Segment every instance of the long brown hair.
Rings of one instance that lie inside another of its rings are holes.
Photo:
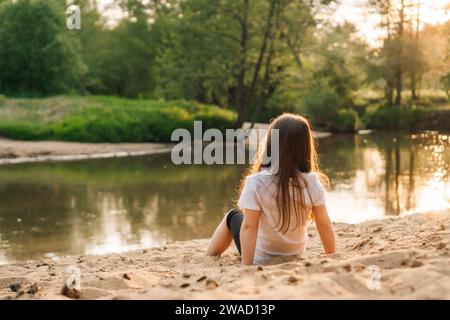
[[[308,219],[306,206],[303,194],[304,189],[308,191],[308,186],[307,182],[300,173],[307,173],[314,172],[318,174],[321,180],[327,181],[326,176],[320,173],[316,148],[316,141],[313,134],[310,122],[305,118],[299,115],[285,113],[273,120],[270,124],[265,142],[257,154],[256,160],[248,174],[259,172],[263,168],[271,168],[272,163],[263,163],[263,155],[271,156],[272,130],[277,129],[278,131],[279,143],[278,166],[275,173],[277,188],[277,194],[276,201],[280,215],[276,227],[283,233],[287,233],[291,228],[291,216],[292,210],[295,214],[295,224],[293,229],[296,229],[298,225],[303,225]]]

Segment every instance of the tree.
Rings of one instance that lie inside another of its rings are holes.
[[[86,87],[89,92],[96,94],[111,94],[130,98],[147,97],[152,95],[155,83],[152,67],[156,49],[145,5],[136,0],[120,1],[121,8],[126,16],[112,29],[107,27],[98,12],[95,3],[89,0],[85,0],[83,7],[83,24],[80,36],[83,49],[83,58],[88,67],[89,73],[86,83]]]
[[[450,21],[439,25],[426,25],[421,32],[420,41],[423,54],[424,63],[426,67],[420,78],[424,84],[426,83],[429,88],[440,88],[442,84],[442,80],[446,74],[450,73],[450,40],[448,35],[450,34]]]
[[[103,58],[108,47],[107,42],[108,36],[107,31],[105,28],[105,20],[97,9],[97,0],[78,0],[72,2],[80,7],[81,11],[81,30],[74,32],[79,40],[81,48],[81,57],[87,68],[86,73],[83,78],[83,92],[99,93],[104,88],[100,74],[102,67],[99,62]]]
[[[397,62],[395,65],[395,75],[396,91],[396,95],[395,104],[399,106],[402,100],[403,82],[403,77],[404,71],[403,67],[404,49],[404,38],[405,18],[405,13],[406,7],[405,0],[400,0],[400,7],[398,11],[399,18],[398,19],[396,37],[396,56]]]
[[[153,27],[161,36],[161,44],[157,56],[158,79],[162,80],[158,90],[162,96],[171,98],[182,97],[192,97],[204,102],[211,102],[235,108],[238,114],[236,127],[240,127],[247,119],[255,120],[262,109],[274,95],[280,85],[285,79],[287,71],[292,64],[301,64],[300,53],[306,38],[317,22],[313,15],[313,9],[320,5],[327,5],[332,1],[316,1],[302,2],[291,0],[254,0],[225,1],[192,0],[161,2],[154,4],[155,20]]]
[[[86,69],[80,58],[78,41],[65,26],[65,8],[59,1],[33,0],[18,0],[16,1],[3,1],[0,6],[0,91],[9,94],[38,95],[46,95],[65,92],[80,88],[82,77]]]
[[[378,68],[373,69],[378,69],[376,73],[380,75],[386,82],[385,93],[388,105],[393,105],[394,94],[395,76],[394,71],[396,62],[394,58],[395,39],[393,21],[393,14],[394,10],[392,0],[370,0],[369,3],[379,15],[381,19],[380,26],[385,32],[385,38],[383,42],[383,46],[379,52],[378,57]]]
[[[411,26],[411,37],[413,45],[411,47],[412,51],[410,55],[412,57],[410,66],[411,80],[411,91],[412,99],[416,100],[418,98],[417,93],[417,86],[422,72],[424,68],[423,56],[420,43],[420,37],[421,15],[421,0],[417,0],[417,2],[415,5],[416,10],[415,25],[415,31],[412,23]]]
[[[365,71],[367,63],[366,58],[368,51],[367,44],[356,35],[356,29],[354,25],[347,23],[340,25],[325,26],[310,56],[304,60],[308,66],[304,69],[301,89],[303,104],[301,111],[306,111],[311,117],[315,124],[329,130],[354,131],[357,126],[358,119],[355,111],[354,94],[359,89],[367,82],[368,78]]]
[[[383,46],[379,52],[378,66],[381,74],[386,83],[386,95],[388,106],[393,104],[400,105],[402,102],[402,92],[405,87],[405,78],[409,75],[411,94],[413,99],[417,99],[417,90],[422,76],[427,66],[425,59],[424,50],[425,46],[421,38],[422,31],[421,26],[422,4],[421,0],[401,0],[397,1],[389,0],[370,0],[369,2],[382,19],[380,26],[385,32],[385,37],[383,42]],[[394,99],[394,91],[395,93],[395,102]]]
[[[168,99],[193,99],[207,103],[212,103],[222,106],[228,106],[229,96],[228,88],[230,84],[236,56],[237,48],[233,33],[233,26],[225,10],[233,4],[223,1],[191,0],[189,1],[170,1],[170,6],[165,3],[154,3],[152,10],[154,12],[152,28],[155,39],[154,43],[157,48],[155,63],[155,76],[158,80],[154,96]]]

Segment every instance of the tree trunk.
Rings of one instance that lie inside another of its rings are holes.
[[[419,53],[420,47],[419,40],[420,42],[420,16],[421,4],[421,0],[418,0],[417,7],[416,25],[415,36],[415,53],[414,51],[415,56],[415,60],[419,59],[420,55]],[[417,64],[413,67],[413,69],[411,77],[411,93],[413,101],[418,99],[416,88],[417,90],[418,76]]]
[[[267,47],[270,36],[272,32],[272,20],[275,12],[275,8],[277,0],[270,0],[270,6],[267,19],[267,26],[265,31],[263,40],[256,65],[253,74],[251,84],[247,91],[246,99],[247,103],[251,101],[254,94],[259,76],[260,70],[262,66],[264,57]]]
[[[274,40],[272,40],[270,49],[269,54],[266,60],[265,67],[264,78],[263,83],[263,87],[259,98],[255,109],[253,113],[251,127],[253,128],[254,125],[257,120],[258,117],[262,108],[267,102],[269,99],[271,95],[270,88],[269,89],[270,84],[271,66],[272,59],[274,52],[274,43],[273,45]]]
[[[413,71],[412,75],[411,76],[411,95],[413,100],[417,100],[418,98],[416,90],[417,84],[416,75],[416,71]]]
[[[394,88],[393,84],[389,83],[387,85],[386,92],[387,90],[386,94],[387,102],[388,106],[392,106],[393,105],[394,95]]]
[[[241,71],[238,77],[238,97],[237,101],[238,117],[234,128],[241,128],[248,116],[248,107],[254,96],[259,75],[266,51],[269,37],[272,31],[272,21],[277,0],[271,0],[267,20],[267,24],[258,58],[254,69],[251,82],[249,87],[245,87],[245,72],[247,68],[246,60],[241,60]],[[245,52],[248,40],[247,21],[249,0],[245,0],[244,5],[244,23],[245,27],[242,32],[242,38],[245,39]]]
[[[267,102],[270,98],[275,90],[270,88],[271,71],[272,65],[272,60],[275,53],[275,44],[276,38],[280,35],[274,34],[280,27],[279,19],[281,12],[281,7],[278,3],[275,13],[275,32],[270,32],[269,37],[269,41],[270,43],[269,48],[269,52],[265,62],[265,66],[262,89],[255,109],[253,113],[251,127],[253,127],[260,113],[262,108]]]
[[[240,68],[239,72],[237,76],[236,100],[236,108],[238,113],[238,117],[235,124],[235,128],[241,128],[246,119],[246,107],[247,109],[245,98],[246,94],[245,85],[246,65],[247,61],[248,31],[248,22],[249,0],[244,0],[243,11],[243,17],[240,19],[238,19],[241,27],[240,50]]]
[[[395,104],[398,106],[400,106],[402,101],[402,97],[403,83],[403,74],[402,67],[400,66],[397,67],[396,78],[396,95]]]
[[[392,4],[390,0],[387,0],[382,7],[382,12],[386,17],[386,24],[385,24],[387,35],[387,40],[390,46],[388,47],[387,56],[387,64],[390,66],[393,54],[391,46],[392,38],[391,22],[392,8]],[[386,97],[388,106],[392,106],[394,99],[394,90],[395,82],[393,78],[396,75],[392,75],[389,71],[386,77]]]
[[[404,31],[405,9],[405,0],[401,0],[401,6],[399,14],[398,37],[397,36],[398,46],[398,54],[396,58],[397,60],[396,77],[395,75],[396,81],[396,99],[395,101],[396,105],[401,105],[402,100],[403,80],[403,41]]]

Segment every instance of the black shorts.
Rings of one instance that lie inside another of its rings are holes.
[[[244,216],[241,210],[240,210],[236,208],[231,210],[227,213],[226,221],[227,225],[227,226],[231,232],[236,246],[236,247],[240,254],[241,253],[240,236],[240,231]]]

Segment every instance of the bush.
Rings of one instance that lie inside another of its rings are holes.
[[[42,128],[44,127],[29,122],[13,121],[7,121],[3,122],[0,122],[0,135],[18,140],[43,140],[50,136],[51,136],[50,128]]]
[[[306,96],[304,100],[306,111],[312,118],[314,122],[321,126],[328,127],[332,118],[336,116],[341,104],[338,97],[336,93],[332,92],[315,92]]]
[[[31,96],[39,96],[64,92],[68,92],[79,87],[86,70],[85,64],[81,61],[79,44],[76,38],[66,31],[64,14],[65,6],[63,1],[33,0],[19,0],[17,1],[0,1],[0,91],[6,93]]]
[[[411,107],[395,106],[377,106],[368,109],[367,113],[363,116],[363,122],[365,126],[370,129],[377,129],[381,128],[390,129],[405,129],[413,126],[419,120],[421,113],[419,109]]]
[[[334,130],[340,132],[353,132],[357,131],[360,127],[360,121],[358,115],[356,111],[351,109],[341,109],[340,111],[339,109],[337,116],[336,121],[334,121]]]
[[[318,126],[330,131],[339,132],[355,132],[359,127],[359,118],[357,112],[351,109],[342,107],[345,101],[338,96],[335,92],[331,91],[329,92],[318,92],[312,93],[306,96],[304,102],[306,111],[311,118],[314,125]]]
[[[20,111],[17,103],[11,103],[12,107],[4,112],[5,115],[14,111],[16,115],[14,119],[4,119],[0,109],[0,134],[13,139],[36,140],[55,140],[89,142],[169,142],[173,131],[178,128],[185,128],[192,131],[194,120],[202,120],[204,129],[213,128],[221,129],[232,128],[236,118],[235,113],[210,105],[203,105],[195,102],[179,101],[168,102],[151,100],[131,100],[108,97],[95,97],[87,98],[71,97],[63,99],[41,99],[33,101],[40,106],[34,109],[24,105]],[[61,115],[49,119],[44,117],[51,110],[60,110]],[[55,106],[55,102],[64,104],[64,108]],[[25,114],[24,118],[20,120],[19,114]]]

